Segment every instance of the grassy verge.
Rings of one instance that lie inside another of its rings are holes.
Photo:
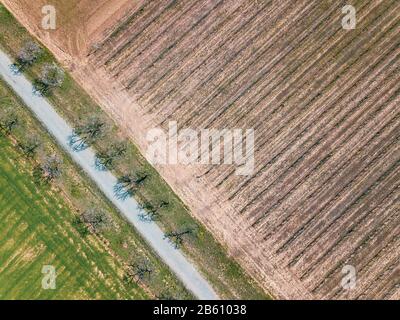
[[[119,162],[114,169],[116,175],[133,171],[145,171],[150,175],[145,184],[135,196],[139,202],[159,203],[161,201],[168,201],[169,207],[161,211],[161,217],[157,222],[165,232],[180,230],[186,226],[196,226],[196,236],[185,239],[182,249],[189,258],[194,262],[220,295],[224,298],[263,299],[269,298],[263,291],[241,268],[235,261],[228,256],[226,251],[201,224],[192,217],[188,209],[173,192],[153,167],[146,162],[134,144],[130,141],[124,160]],[[100,115],[108,124],[111,129],[105,137],[101,139],[101,143],[93,145],[97,150],[101,150],[122,138],[123,134],[106,114],[93,101],[75,81],[67,74],[62,87],[56,90],[48,98],[66,120],[73,125],[93,114]],[[0,47],[14,58],[19,50],[28,40],[32,40],[32,36],[22,27],[4,7],[0,5]],[[26,71],[27,76],[33,80],[37,77],[44,63],[57,61],[47,49],[35,65]]]

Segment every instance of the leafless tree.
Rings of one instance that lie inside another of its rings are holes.
[[[28,67],[32,65],[38,60],[41,55],[43,51],[41,47],[36,43],[32,41],[27,41],[24,45],[20,50],[17,55],[17,57],[16,61],[12,66],[13,70],[18,73],[23,71],[26,67]]]
[[[40,180],[46,183],[49,183],[61,176],[62,170],[62,160],[56,155],[52,155],[45,157],[44,161],[37,167],[35,171],[35,175],[40,175]]]
[[[129,197],[133,196],[136,191],[140,188],[149,177],[149,174],[145,172],[137,172],[139,173],[131,174],[127,174],[122,176],[118,178],[117,184],[114,187],[114,191],[117,198],[123,200],[127,199]]]
[[[82,220],[90,226],[93,230],[93,231],[97,233],[108,229],[112,226],[112,222],[109,215],[104,211],[100,209],[96,208],[91,208],[87,210],[82,214]]]
[[[149,202],[146,202],[140,205],[140,207],[141,211],[139,215],[139,217],[142,221],[149,222],[155,221],[159,219],[160,218],[160,214],[158,210]]]
[[[193,236],[195,232],[195,228],[193,227],[186,227],[182,229],[181,230],[169,232],[164,235],[164,238],[168,239],[174,246],[176,249],[180,248],[183,244],[184,243],[184,239],[189,236]]]
[[[49,94],[52,89],[59,87],[63,84],[65,76],[63,69],[54,63],[46,63],[42,68],[41,74],[38,79],[34,80],[34,93],[45,96]]]
[[[125,275],[126,280],[129,282],[137,282],[147,280],[149,281],[153,272],[153,269],[150,262],[146,259],[142,259],[142,260],[138,262],[134,262],[129,265]]]
[[[161,201],[159,204],[155,205],[149,202],[144,202],[144,203],[140,205],[141,213],[140,211],[139,217],[142,221],[149,222],[155,221],[159,219],[161,216],[160,209],[161,209],[168,206],[169,202],[165,201]]]
[[[102,171],[105,170],[112,170],[116,164],[114,163],[122,157],[123,157],[126,152],[127,148],[126,143],[115,143],[117,144],[113,144],[105,151],[101,151],[97,152],[96,157],[96,162],[95,164],[97,169]]]
[[[19,122],[19,120],[17,114],[13,111],[11,107],[7,107],[9,108],[2,109],[0,112],[0,129],[7,135],[11,134],[12,131],[18,126]]]
[[[93,116],[83,123],[75,127],[72,134],[69,138],[69,143],[74,151],[81,151],[87,148],[91,145],[98,139],[103,136],[105,131],[106,125],[102,120],[95,116]]]

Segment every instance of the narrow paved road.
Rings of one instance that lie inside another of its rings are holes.
[[[31,110],[57,141],[68,153],[77,164],[83,168],[88,175],[97,185],[106,196],[119,210],[137,230],[190,291],[199,299],[218,299],[217,295],[207,281],[203,278],[192,264],[185,257],[180,250],[175,249],[164,237],[162,230],[154,223],[150,223],[142,222],[138,216],[140,210],[136,201],[132,198],[123,201],[117,199],[114,195],[113,188],[117,181],[116,177],[112,173],[99,171],[95,169],[95,152],[90,148],[80,152],[73,152],[68,143],[68,138],[72,133],[73,129],[56,112],[53,106],[44,98],[34,95],[32,91],[32,84],[22,75],[14,75],[9,68],[12,62],[6,54],[0,50],[0,75],[25,103],[27,107]]]

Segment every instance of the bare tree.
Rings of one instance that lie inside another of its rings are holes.
[[[112,226],[112,222],[108,214],[104,211],[100,209],[96,208],[91,208],[87,210],[82,214],[82,220],[90,226],[93,230],[93,231],[97,233],[108,229]]]
[[[141,213],[140,211],[139,217],[142,221],[149,222],[155,221],[159,219],[161,216],[160,209],[169,206],[169,202],[165,201],[161,201],[160,203],[154,206],[153,204],[149,202],[145,202],[142,204],[140,204]]]
[[[36,137],[30,137],[23,141],[19,142],[18,145],[21,149],[25,157],[32,158],[34,157],[37,150],[41,144],[40,140]]]
[[[19,120],[17,114],[10,108],[6,108],[1,111],[0,116],[0,129],[7,135],[11,134],[12,131],[18,126],[19,122]]]
[[[39,175],[41,180],[46,183],[49,183],[61,176],[62,170],[61,168],[62,164],[62,160],[56,155],[52,155],[46,157],[41,165],[38,166],[36,170],[36,174]]]
[[[117,144],[112,144],[111,147],[104,151],[97,152],[95,164],[97,169],[102,171],[105,170],[111,170],[114,168],[115,164],[116,161],[125,155],[127,148],[126,143],[115,143]]]
[[[34,80],[34,93],[45,96],[52,92],[50,91],[55,88],[60,87],[64,81],[65,75],[64,70],[54,63],[46,63],[42,68],[41,74],[38,79]]]
[[[32,41],[27,41],[24,45],[20,50],[17,55],[17,57],[16,61],[12,66],[13,70],[18,73],[22,72],[25,68],[30,66],[34,64],[39,58],[41,55],[43,51],[41,47],[36,43]]]
[[[75,127],[72,134],[69,138],[69,143],[74,151],[81,151],[87,148],[95,142],[99,138],[104,134],[106,124],[101,120],[97,117],[93,116],[83,123]]]
[[[150,263],[147,259],[140,260],[142,261],[132,263],[129,265],[125,275],[126,280],[129,282],[137,282],[146,280],[150,280],[153,272],[153,269]]]
[[[195,232],[195,228],[193,227],[187,227],[180,230],[167,233],[164,236],[164,238],[169,240],[174,246],[177,249],[181,247],[183,245],[185,237],[192,236],[193,236]]]
[[[149,202],[146,202],[140,205],[141,212],[139,213],[139,217],[142,221],[149,222],[155,221],[159,219],[160,218],[160,214],[158,210]]]
[[[114,191],[117,198],[123,200],[127,199],[129,197],[133,196],[136,191],[141,187],[148,178],[149,176],[150,175],[145,172],[137,172],[139,173],[131,174],[127,174],[122,176],[118,178],[117,183],[114,187]]]

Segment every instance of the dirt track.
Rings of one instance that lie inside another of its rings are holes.
[[[52,33],[41,31],[38,23],[41,1],[3,0],[23,24],[39,37],[71,70],[75,78],[131,135],[142,150],[146,150],[145,131],[175,118],[181,127],[239,127],[256,129],[256,171],[251,177],[238,177],[231,166],[204,167],[166,166],[158,168],[162,175],[198,217],[263,286],[281,298],[399,298],[400,219],[399,214],[399,58],[400,4],[396,1],[354,1],[359,22],[355,31],[344,31],[340,25],[342,1],[252,1],[138,1],[134,3],[123,0],[116,2],[100,1],[98,8],[88,1],[76,1],[77,8],[62,11],[65,19],[68,11],[75,20]],[[346,293],[340,286],[341,269],[344,264],[355,265],[360,281],[356,289]]]

